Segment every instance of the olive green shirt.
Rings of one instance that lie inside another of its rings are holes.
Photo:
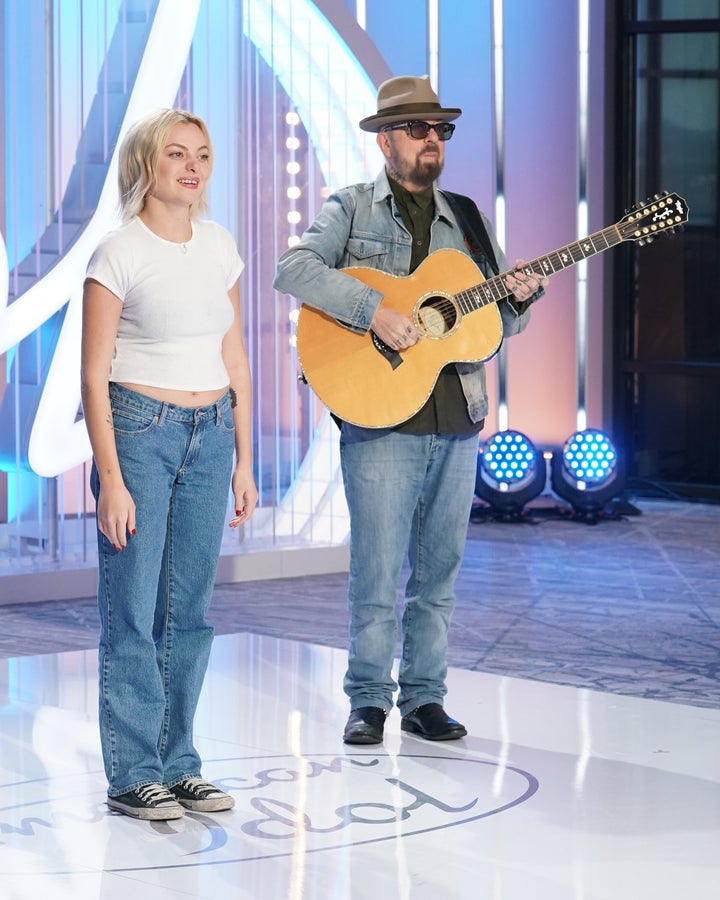
[[[455,366],[451,364],[442,369],[438,376],[434,389],[424,406],[408,420],[396,427],[397,431],[415,434],[451,434],[460,436],[475,434],[482,429],[484,422],[472,422],[467,411],[467,404]],[[430,243],[430,232],[435,210],[432,186],[419,193],[411,193],[390,176],[389,182],[404,224],[412,237],[411,261],[409,274],[413,272],[428,255]],[[405,352],[412,353],[412,348]]]

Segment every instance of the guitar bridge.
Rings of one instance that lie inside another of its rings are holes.
[[[388,362],[393,370],[397,369],[402,364],[403,359],[400,353],[392,348],[379,338],[375,332],[371,332],[372,341],[375,347],[378,351]]]

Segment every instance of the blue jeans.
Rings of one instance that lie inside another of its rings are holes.
[[[446,692],[448,632],[455,601],[454,583],[462,561],[475,482],[478,436],[417,435],[365,429],[343,423],[341,442],[342,470],[351,523],[349,593],[349,660],[344,685],[352,709],[370,705],[390,711],[394,692],[399,688],[397,703],[402,716],[425,703],[442,703]],[[390,675],[397,641],[396,605],[398,581],[407,554],[411,572],[406,584],[402,618],[402,646],[397,684]]]
[[[117,449],[124,481],[136,505],[136,532],[120,552],[98,531],[100,641],[99,648],[99,717],[101,742],[109,795],[115,796],[149,783],[159,782],[171,786],[187,777],[200,775],[201,760],[193,744],[193,721],[208,661],[214,631],[206,619],[220,552],[234,453],[234,427],[229,397],[226,393],[217,404],[195,409],[163,403],[113,383],[109,388]],[[98,473],[93,463],[90,482],[96,501],[99,493]]]

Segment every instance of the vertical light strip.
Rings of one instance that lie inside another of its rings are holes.
[[[427,32],[428,54],[428,72],[431,84],[439,94],[439,0],[428,0],[427,7]]]
[[[367,26],[366,3],[366,0],[356,0],[356,19],[360,27],[365,31]]]
[[[506,246],[506,209],[504,179],[505,157],[504,84],[504,39],[503,0],[493,0],[492,9],[493,61],[492,104],[495,158],[495,225],[497,238],[501,247]],[[507,401],[506,371],[507,367],[504,345],[497,356],[498,387],[497,407],[498,411],[498,431],[507,431],[509,419]]]
[[[589,0],[578,0],[578,186],[577,209],[577,237],[582,240],[589,232],[589,223],[587,189],[588,154],[589,66]],[[576,270],[576,357],[577,401],[576,426],[578,430],[584,430],[587,426],[586,391],[587,365],[587,303],[588,297],[587,260],[580,260]]]
[[[55,192],[55,162],[54,155],[56,144],[54,113],[55,90],[54,79],[55,68],[54,55],[54,19],[52,5],[46,5],[44,16],[44,45],[45,57],[44,64],[45,82],[44,86],[45,170],[45,216],[43,224],[46,229],[52,221],[56,201]],[[37,248],[37,256],[39,257],[40,249],[38,241]],[[37,271],[39,275],[39,258]]]

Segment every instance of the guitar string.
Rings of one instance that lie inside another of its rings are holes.
[[[528,263],[523,266],[524,271],[535,271],[534,267],[539,264],[540,270],[547,274],[553,274],[571,266],[591,256],[617,245],[622,241],[617,225],[613,225]],[[431,305],[447,323],[452,317],[457,304],[463,313],[471,312],[511,295],[512,291],[505,285],[503,280],[509,272],[505,272],[453,294],[453,299],[442,298]],[[592,250],[588,253],[583,251],[583,245],[590,243]],[[595,245],[602,238],[601,247]],[[563,254],[568,254],[567,260],[563,259]]]
[[[655,209],[650,207],[631,220],[626,218],[615,224],[523,265],[523,271],[528,273],[539,270],[546,275],[554,274],[596,254],[611,248],[625,240],[643,238],[641,224]],[[457,292],[451,299],[435,297],[430,307],[440,314],[446,323],[454,327],[454,312],[459,305],[461,313],[471,312],[509,296],[513,293],[503,281],[509,272],[505,272]],[[673,232],[675,226],[684,223],[683,215],[672,213],[674,199],[666,195],[658,204],[660,209],[670,210],[670,221],[658,221],[654,227],[659,229],[651,235]]]

